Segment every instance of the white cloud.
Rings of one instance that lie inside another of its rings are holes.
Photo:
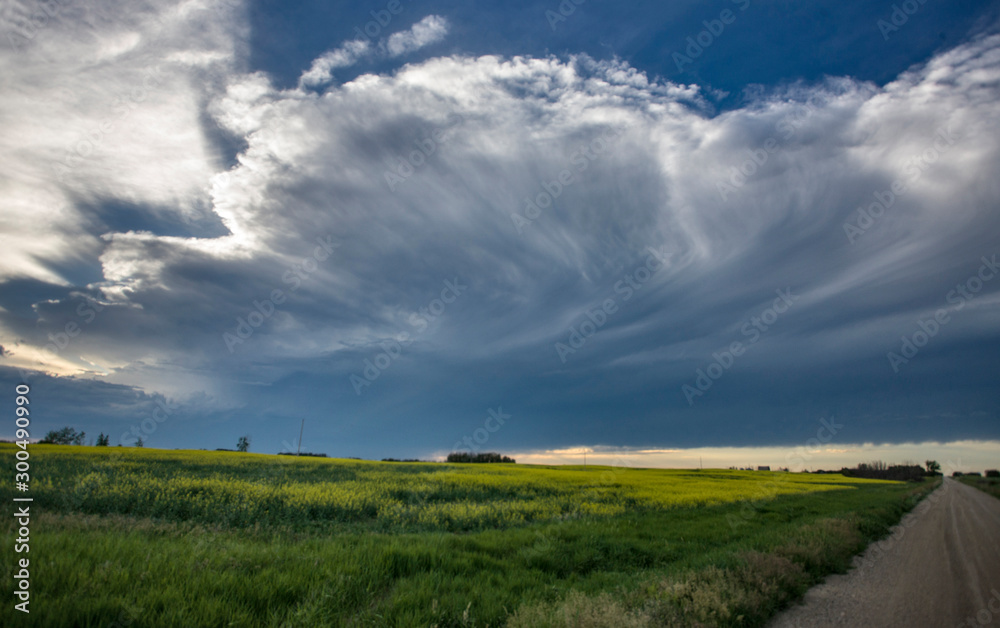
[[[102,245],[92,230],[92,218],[80,212],[78,206],[112,200],[188,215],[205,199],[208,176],[217,169],[216,158],[201,130],[199,117],[213,78],[234,71],[240,31],[239,25],[219,14],[188,5],[173,7],[139,3],[106,2],[77,5],[49,20],[28,39],[21,39],[18,52],[6,46],[0,52],[0,70],[9,86],[0,97],[0,116],[6,123],[0,142],[0,160],[6,173],[0,189],[6,206],[0,231],[0,245],[6,251],[0,266],[1,276],[30,278],[66,284],[61,267],[95,262]],[[106,23],[102,15],[117,15],[113,23]]]
[[[304,73],[299,81],[305,86],[315,86],[329,82],[333,77],[333,70],[354,65],[357,61],[370,53],[371,47],[367,40],[358,39],[347,42],[337,49],[323,54],[313,62],[309,70]]]
[[[322,55],[314,60],[310,68],[300,76],[300,87],[314,87],[323,85],[333,80],[333,71],[339,68],[350,67],[365,58],[377,54],[392,57],[396,57],[413,52],[433,43],[440,41],[448,34],[448,21],[438,15],[429,15],[418,22],[409,29],[392,34],[387,41],[381,41],[377,49],[366,39],[358,39],[346,42],[339,47]]]
[[[365,75],[322,92],[276,89],[265,75],[237,72],[235,28],[219,23],[216,42],[182,38],[183,24],[169,19],[156,28],[139,24],[97,46],[113,66],[87,61],[94,44],[65,44],[53,77],[3,58],[22,90],[0,96],[0,109],[16,130],[0,140],[0,157],[6,172],[3,274],[71,283],[59,264],[100,260],[103,296],[117,303],[72,348],[92,364],[113,365],[111,380],[148,385],[146,372],[199,371],[209,377],[273,381],[307,361],[354,360],[357,352],[413,327],[409,320],[433,299],[443,280],[457,277],[470,285],[468,294],[421,335],[416,350],[458,362],[508,355],[555,343],[639,263],[648,247],[667,248],[674,261],[581,354],[579,365],[627,360],[682,369],[732,341],[732,328],[779,287],[794,286],[804,294],[797,319],[759,355],[811,356],[824,333],[837,334],[839,347],[869,343],[873,329],[894,339],[895,316],[936,305],[925,280],[948,262],[947,277],[964,272],[954,252],[967,248],[973,261],[997,227],[998,93],[1000,38],[982,39],[946,53],[883,88],[847,79],[794,87],[714,117],[698,88],[653,81],[625,64],[578,59],[436,57],[387,75]],[[85,202],[123,201],[180,213],[193,212],[210,193],[211,208],[232,235],[197,239],[144,233],[88,236]],[[960,139],[913,183],[913,191],[851,246],[842,226],[858,206],[886,187],[950,125]],[[330,235],[340,246],[233,356],[221,339],[260,300],[291,285],[282,277],[308,257],[316,237]],[[114,98],[142,85],[152,52],[178,60],[162,64],[163,79],[61,183],[52,168],[66,147],[116,111]],[[207,97],[210,116],[247,145],[231,172],[220,174],[203,131],[200,109]],[[45,324],[5,317],[0,345],[40,346],[60,319],[53,304]],[[431,16],[388,40],[387,52],[399,55],[440,39],[448,29],[443,19]],[[302,82],[315,85],[372,51],[354,41],[316,60]],[[778,148],[723,200],[718,187],[773,138]],[[511,214],[525,215],[526,201],[552,191],[565,170],[556,202],[519,233]],[[968,310],[965,324],[983,330],[995,309]],[[192,78],[207,68],[214,81],[203,91]],[[809,343],[792,331],[815,324]],[[560,366],[553,350],[541,373]],[[614,140],[597,140],[610,129],[625,129]],[[28,240],[33,224],[50,224]],[[832,303],[849,317],[831,318]]]
[[[390,56],[400,56],[417,50],[431,44],[436,43],[444,39],[448,32],[448,23],[446,19],[436,15],[430,15],[415,24],[408,30],[395,33],[388,38],[387,49]]]

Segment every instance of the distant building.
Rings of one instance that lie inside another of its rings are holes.
[[[757,469],[759,471],[769,471],[771,470],[769,466],[758,466]]]

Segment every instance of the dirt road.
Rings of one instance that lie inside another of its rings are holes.
[[[890,537],[869,547],[863,556],[855,558],[855,568],[845,575],[834,575],[809,591],[801,604],[778,616],[769,624],[769,628],[808,628],[834,626],[932,628],[1000,626],[1000,500],[951,479],[945,479],[943,484],[900,522]]]

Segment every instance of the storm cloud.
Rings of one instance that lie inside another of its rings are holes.
[[[6,380],[32,377],[72,408],[67,386],[112,400],[125,395],[142,410],[107,414],[115,436],[161,399],[177,405],[177,418],[159,430],[160,442],[191,446],[182,433],[198,425],[211,436],[254,430],[275,446],[306,416],[320,448],[363,455],[438,455],[482,425],[489,409],[501,407],[512,417],[488,444],[510,450],[543,450],[585,444],[624,448],[772,445],[802,442],[822,415],[844,419],[850,443],[1000,438],[996,385],[999,291],[1000,35],[985,33],[941,52],[883,85],[842,76],[757,88],[737,107],[721,108],[712,91],[651,76],[621,60],[587,56],[438,55],[336,83],[332,69],[353,64],[368,48],[346,41],[304,69],[299,86],[285,87],[243,63],[246,32],[239,8],[190,2],[173,7],[70,9],[28,42],[30,54],[0,56],[19,89],[0,96],[0,111],[17,131],[0,139],[0,160],[6,168],[0,327]],[[445,20],[410,20],[384,36],[393,56],[448,37]]]

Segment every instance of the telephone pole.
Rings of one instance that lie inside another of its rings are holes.
[[[302,436],[304,429],[304,419],[302,419],[302,422],[300,428],[300,436],[298,444],[298,447],[296,455],[299,456],[301,451]]]

